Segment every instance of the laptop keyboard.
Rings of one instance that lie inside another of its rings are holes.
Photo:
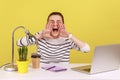
[[[90,72],[91,69],[89,68],[87,68],[82,70],[89,72]]]

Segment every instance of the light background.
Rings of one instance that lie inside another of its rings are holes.
[[[50,13],[54,11],[58,11],[62,13],[64,15],[66,28],[67,28],[67,31],[71,33],[79,39],[84,41],[88,43],[91,47],[91,51],[88,53],[82,53],[75,50],[72,50],[70,56],[70,62],[78,63],[88,63],[92,61],[93,52],[95,47],[95,46],[99,45],[114,44],[119,44],[120,42],[120,0],[0,0],[0,64],[5,64],[3,63],[11,62],[11,57],[12,51],[11,53],[12,39],[12,33],[13,29],[20,25],[24,26],[28,29],[29,29],[31,33],[35,33],[44,29],[46,22],[47,17]],[[24,36],[24,32],[21,28],[15,32],[15,41],[19,39],[20,37]],[[34,44],[33,46],[29,46],[29,55],[28,57],[30,61],[30,54],[34,52],[36,52],[36,47]],[[15,61],[16,61],[18,57],[17,47],[15,44]]]

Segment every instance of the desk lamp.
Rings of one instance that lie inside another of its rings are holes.
[[[14,65],[14,34],[16,30],[20,28],[24,29],[26,36],[26,40],[29,45],[29,39],[34,37],[35,40],[35,38],[26,28],[22,26],[19,26],[15,28],[12,33],[12,60],[11,64],[6,65],[4,68],[5,71],[17,71],[17,65]]]

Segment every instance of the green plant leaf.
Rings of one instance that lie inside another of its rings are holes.
[[[25,46],[20,47],[18,49],[19,57],[19,61],[26,61],[27,60],[28,48]]]

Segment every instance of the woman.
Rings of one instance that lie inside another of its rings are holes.
[[[74,36],[66,31],[64,23],[64,19],[63,15],[59,12],[53,12],[48,16],[47,20],[47,24],[46,25],[45,30],[41,31],[36,33],[35,36],[37,40],[37,53],[41,55],[41,57],[40,61],[44,63],[57,62],[69,62],[69,58],[70,50],[72,49],[76,49],[82,52],[89,52],[90,50],[90,48],[88,44],[80,40],[79,40]],[[29,45],[26,40],[26,37],[19,39],[17,43],[18,46],[27,46]],[[30,44],[34,44],[35,43],[35,39],[33,38],[34,39],[29,39],[30,43]]]

